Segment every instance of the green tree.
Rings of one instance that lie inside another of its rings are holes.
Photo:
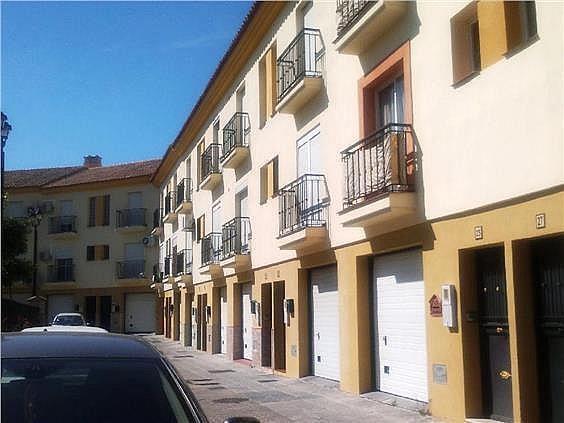
[[[29,228],[26,222],[20,219],[4,218],[2,222],[2,263],[1,268],[2,286],[7,288],[11,296],[11,288],[14,282],[21,281],[28,281],[31,277],[33,270],[33,266],[31,262],[21,257],[27,250],[27,236],[29,232]]]

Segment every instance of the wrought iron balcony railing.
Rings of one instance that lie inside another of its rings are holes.
[[[337,0],[337,6],[336,10],[337,16],[337,33],[339,38],[343,34],[363,15],[370,5],[374,3],[374,1],[364,0]]]
[[[344,166],[344,207],[355,205],[380,194],[392,192],[412,191],[414,187],[408,176],[409,163],[414,157],[412,142],[410,138],[411,132],[411,126],[407,124],[390,124],[353,145],[341,153]]]
[[[116,274],[118,279],[126,279],[145,278],[145,260],[141,259],[136,259],[134,260],[125,260],[117,262],[117,272]]]
[[[153,215],[153,229],[161,226],[162,224],[162,209],[157,208],[157,209],[154,210]]]
[[[174,191],[170,191],[172,192],[167,193],[164,199],[164,214],[165,216],[170,213],[174,211],[176,204],[175,200],[176,194]]]
[[[116,227],[119,228],[135,226],[146,226],[146,208],[133,208],[131,209],[124,209],[116,211]]]
[[[203,238],[201,242],[201,266],[205,266],[214,263],[218,263],[221,257],[221,252],[222,234],[212,232]]]
[[[76,233],[76,216],[57,216],[49,218],[49,229],[48,227],[49,234],[72,233]]]
[[[327,221],[327,207],[329,203],[328,191],[326,182],[325,175],[305,174],[279,190],[279,234],[282,236],[310,227],[322,227],[326,225]]]
[[[220,173],[220,169],[219,164],[220,160],[220,153],[221,145],[217,143],[212,143],[207,147],[202,156],[201,161],[201,177],[203,181],[208,175],[214,173]]]
[[[222,258],[225,259],[235,255],[247,254],[250,252],[249,247],[249,242],[251,238],[251,230],[250,219],[247,217],[236,217],[222,226]]]
[[[184,249],[176,253],[174,268],[174,272],[175,276],[184,275],[188,275],[192,274],[192,249]]]
[[[306,77],[322,77],[323,63],[322,59],[325,51],[320,32],[318,29],[305,28],[297,35],[277,60],[278,94],[278,103],[302,80]]]
[[[71,259],[65,260],[65,262],[51,265],[48,266],[48,282],[69,282],[75,280],[74,269],[74,265]]]
[[[223,129],[223,153],[221,158],[222,162],[236,147],[245,147],[249,145],[250,127],[250,121],[248,113],[242,112],[236,112]]]
[[[184,202],[188,202],[192,201],[192,184],[190,178],[184,178],[177,184],[176,199],[176,207],[180,206]]]

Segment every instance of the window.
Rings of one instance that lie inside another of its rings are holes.
[[[218,118],[214,121],[213,126],[213,143],[215,144],[219,144],[219,140],[220,124],[219,118]]]
[[[197,242],[201,241],[201,240],[205,235],[205,214],[203,214],[197,219],[196,224],[196,238]]]
[[[268,199],[276,196],[278,191],[278,157],[276,157],[265,165],[261,167],[260,172],[260,204],[264,204]]]
[[[110,224],[110,195],[103,195],[105,196],[89,197],[89,226],[106,226]]]
[[[504,3],[505,9],[506,23],[507,49],[509,52],[518,48],[529,41],[537,35],[536,9],[534,1],[508,1]]]
[[[202,159],[205,149],[205,140],[203,140],[198,144],[197,151],[197,174],[198,186],[202,181]]]
[[[360,115],[360,137],[364,138],[388,125],[396,123],[411,123],[412,118],[411,105],[410,49],[409,43],[405,43],[379,64],[359,81],[359,95],[362,100],[360,104],[361,108]]]
[[[259,62],[259,86],[260,120],[260,127],[263,127],[268,119],[275,113],[275,109],[277,97],[276,82],[276,44],[273,44],[267,51]]]
[[[453,82],[458,83],[481,69],[480,40],[480,29],[478,19],[477,3],[473,2],[461,11],[451,19],[451,35],[453,70]]]
[[[453,74],[453,80],[455,84],[461,82],[470,76],[502,59],[507,54],[523,46],[537,35],[536,10],[534,1],[513,1],[497,2],[479,1],[471,3],[454,16],[451,20],[451,31]]]
[[[7,203],[7,208],[6,213],[8,217],[13,218],[19,218],[26,217],[26,214],[23,202],[19,201],[11,201]]]
[[[109,245],[96,245],[94,246],[87,246],[87,261],[109,260]]]

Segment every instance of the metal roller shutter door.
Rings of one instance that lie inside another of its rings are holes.
[[[378,390],[421,401],[428,401],[427,382],[427,364],[425,320],[425,301],[421,250],[414,249],[381,256],[374,258],[373,279],[373,305],[375,360],[375,378]]]
[[[312,344],[313,350],[312,367],[313,375],[335,380],[340,380],[339,310],[339,299],[337,281],[337,267],[335,265],[326,267],[310,270],[312,309]]]

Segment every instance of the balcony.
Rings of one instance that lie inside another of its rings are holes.
[[[192,184],[190,178],[183,178],[177,185],[176,197],[176,201],[175,214],[189,214],[192,210]]]
[[[48,266],[48,270],[47,281],[52,283],[69,282],[75,282],[74,265],[71,258],[67,260],[59,260],[65,263],[52,264]]]
[[[165,197],[164,202],[164,210],[163,223],[174,223],[177,219],[177,215],[175,211],[176,200],[176,196],[174,191],[170,191]]]
[[[328,241],[327,220],[327,208],[329,204],[328,190],[324,175],[305,174],[279,190],[279,231],[278,244],[280,249],[289,250],[302,250],[316,248],[326,245]]]
[[[124,209],[116,211],[116,230],[129,232],[142,231],[146,229],[146,208],[133,208],[131,209]]]
[[[116,272],[116,277],[119,279],[145,279],[145,260],[141,259],[129,259],[125,260],[116,262],[117,267]]]
[[[56,216],[49,219],[48,233],[56,238],[63,239],[69,238],[73,238],[77,236],[76,223],[76,216]]]
[[[153,221],[151,235],[153,235],[158,236],[162,234],[162,224],[163,224],[161,216],[162,216],[162,209],[158,208],[154,210],[153,215]]]
[[[342,159],[344,167],[344,179],[345,180],[343,210],[339,213],[343,226],[363,227],[378,223],[387,223],[393,220],[402,219],[407,221],[410,217],[414,217],[416,212],[416,197],[414,184],[415,162],[416,155],[413,140],[411,126],[406,124],[390,124],[342,152]]]
[[[201,262],[200,273],[212,275],[212,277],[222,275],[220,264],[221,255],[222,233],[210,233],[201,240]]]
[[[276,110],[282,113],[294,113],[298,111],[319,93],[323,85],[322,74],[325,49],[321,37],[320,30],[306,28],[299,33],[277,60],[277,69],[278,79],[277,83],[278,101]]]
[[[250,121],[248,113],[236,112],[223,129],[223,153],[221,157],[221,163],[224,168],[237,168],[249,155]]]
[[[220,153],[221,145],[217,143],[212,143],[205,150],[201,158],[201,178],[200,188],[203,190],[213,190],[221,182],[222,178],[220,170]]]
[[[185,283],[192,283],[192,249],[184,249],[177,253],[173,261],[173,267],[175,279],[176,282]]]
[[[251,269],[250,243],[251,237],[251,230],[250,219],[247,217],[236,217],[222,226],[222,250],[221,267],[233,267],[237,273]]]
[[[395,24],[399,21],[402,16],[406,14],[409,2],[385,0],[370,1],[368,0],[337,0],[337,37],[334,43],[336,48],[340,53],[357,55],[361,53],[372,44]]]

